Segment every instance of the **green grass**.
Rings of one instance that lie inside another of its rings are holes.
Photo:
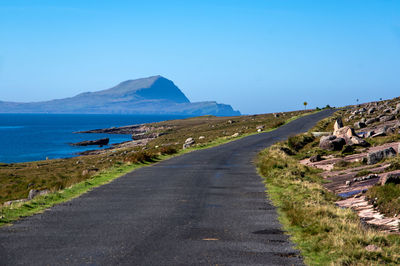
[[[258,168],[260,173],[264,178],[268,194],[274,205],[278,208],[279,218],[285,229],[290,234],[292,239],[300,250],[307,265],[395,265],[400,263],[400,236],[390,236],[365,228],[361,224],[357,215],[352,210],[339,208],[335,204],[337,197],[323,188],[322,184],[323,180],[314,169],[299,164],[296,159],[287,155],[280,150],[278,146],[274,146],[260,153],[258,160]],[[371,244],[378,246],[381,251],[369,252],[364,248]]]
[[[369,189],[366,193],[366,197],[370,199],[370,200],[379,210],[381,212],[389,217],[393,217],[395,215],[400,215],[400,184],[386,184],[383,186],[375,186]]]
[[[0,217],[0,226],[13,222],[21,218],[42,212],[48,208],[60,203],[70,200],[83,194],[94,188],[105,184],[135,169],[150,164],[148,163],[142,163],[140,164],[126,164],[122,166],[110,169],[99,174],[91,178],[73,185],[71,187],[42,196],[40,196],[28,202],[22,203],[17,203],[10,206],[1,208]]]
[[[26,173],[35,176],[35,170],[38,176],[41,174],[41,181],[37,178],[33,178],[23,183],[20,187],[24,188],[27,182],[35,182],[43,185],[44,187],[54,183],[54,175],[58,180],[61,175],[61,181],[57,181],[57,186],[50,194],[38,197],[28,202],[20,203],[16,203],[6,207],[0,207],[0,226],[11,223],[21,218],[29,216],[43,211],[55,205],[79,196],[89,191],[94,188],[105,184],[137,168],[149,165],[153,163],[193,151],[212,147],[227,143],[251,135],[258,134],[258,132],[249,132],[234,138],[230,136],[219,137],[207,142],[198,144],[185,150],[175,148],[174,146],[164,146],[156,150],[140,151],[123,150],[114,152],[107,156],[86,156],[68,159],[37,162],[22,164],[4,164],[3,172],[12,173],[18,172],[21,176]],[[284,122],[272,123],[270,127],[265,132],[274,130],[273,126],[280,126],[306,114],[294,116]],[[82,176],[81,169],[97,169],[92,176],[88,174]],[[100,164],[104,164],[102,170],[95,167]],[[26,193],[26,189],[21,189],[22,193]],[[71,176],[67,179],[68,171]],[[3,182],[8,179],[2,179]]]

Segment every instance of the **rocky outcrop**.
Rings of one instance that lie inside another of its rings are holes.
[[[70,145],[75,146],[83,146],[96,145],[101,146],[108,145],[109,143],[109,138],[102,138],[104,139],[92,140],[79,142],[70,144]]]
[[[240,111],[236,111],[229,105],[221,104],[214,101],[196,102],[191,102],[173,82],[161,76],[153,76],[151,77],[125,81],[109,89],[93,92],[86,92],[72,97],[42,102],[21,103],[11,102],[0,102],[0,113],[58,113],[101,114],[150,114],[154,115],[161,114],[198,116],[205,115],[230,116],[240,115]]]
[[[389,173],[380,180],[382,186],[383,185],[391,183],[396,184],[400,184],[400,173]]]
[[[338,138],[343,138],[345,141],[347,145],[352,145],[367,146],[368,144],[367,142],[359,137],[358,136],[355,132],[354,129],[348,126],[344,126],[344,127],[338,129],[334,131],[334,135]]]
[[[319,147],[322,149],[332,151],[337,151],[341,150],[346,143],[345,139],[343,138],[338,138],[334,135],[330,135],[332,136],[327,136],[321,137]]]
[[[396,151],[391,147],[378,151],[372,152],[367,154],[367,164],[371,165],[374,164],[375,164],[386,158],[393,157],[397,155]]]

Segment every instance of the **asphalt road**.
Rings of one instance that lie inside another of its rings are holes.
[[[302,264],[302,259],[281,229],[275,209],[266,198],[261,178],[257,173],[253,161],[259,151],[268,146],[289,136],[308,130],[319,120],[331,114],[334,110],[327,110],[300,118],[272,132],[255,135],[216,147],[190,153],[161,162],[152,166],[139,169],[66,203],[58,205],[43,213],[22,220],[9,227],[0,228],[0,265],[61,265],[65,264],[80,265],[278,265],[295,265]]]

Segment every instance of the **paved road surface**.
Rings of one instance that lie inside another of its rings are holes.
[[[0,228],[0,265],[58,265],[63,264],[84,265],[286,265],[302,264],[302,260],[280,228],[275,209],[265,197],[264,187],[253,163],[254,158],[260,150],[291,135],[308,130],[319,120],[331,114],[332,109],[298,119],[272,132],[251,136],[217,147],[190,153],[159,163],[150,167],[141,168],[69,202],[56,206],[45,212],[20,221],[9,227]]]

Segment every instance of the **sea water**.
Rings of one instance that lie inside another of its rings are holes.
[[[0,162],[7,163],[34,161],[49,159],[74,157],[78,153],[88,150],[101,149],[97,146],[90,146],[82,147],[68,145],[76,142],[106,138],[110,138],[110,144],[101,148],[105,148],[109,147],[113,144],[131,140],[131,135],[109,134],[77,134],[72,132],[123,126],[184,118],[183,116],[159,115],[99,115],[57,114],[0,114]]]

